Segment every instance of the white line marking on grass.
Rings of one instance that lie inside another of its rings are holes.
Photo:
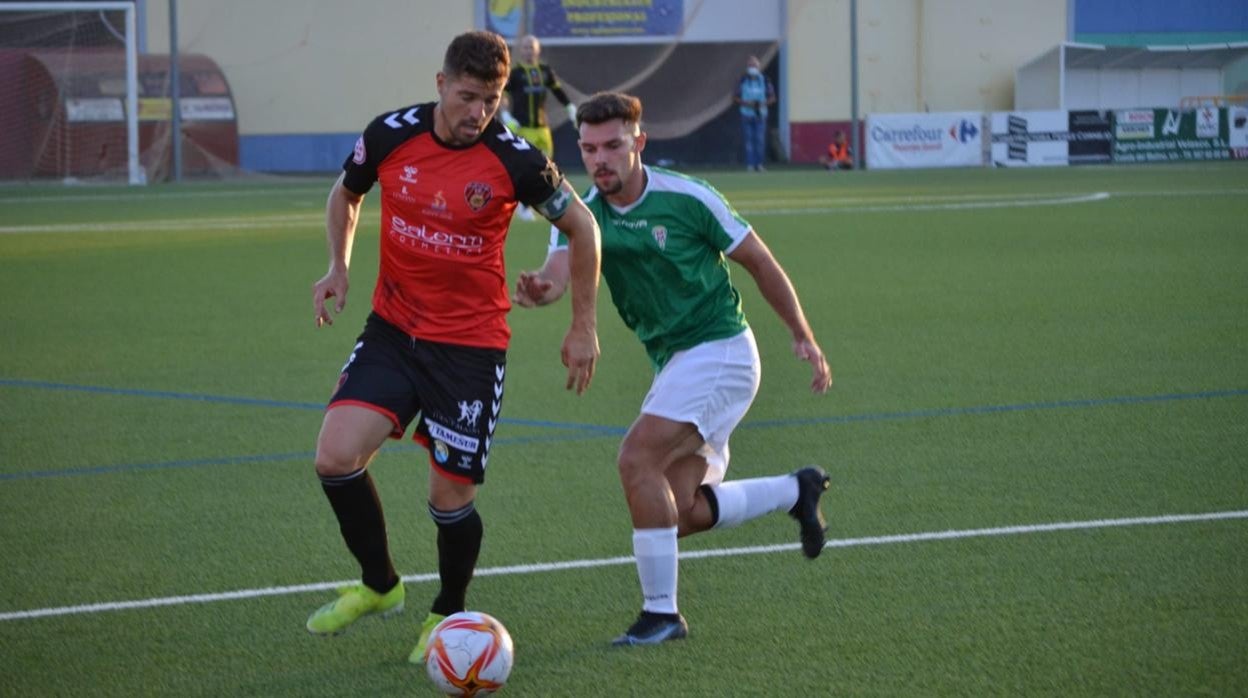
[[[138,192],[131,190],[121,190],[105,193],[62,193],[39,195],[6,196],[0,192],[0,205],[9,204],[24,204],[110,201],[159,200],[195,198],[230,198],[255,196],[276,197],[285,194],[298,194],[306,192],[310,195],[328,192],[330,186],[319,183],[313,184],[292,184],[259,182],[260,187],[243,189]]]
[[[742,213],[753,215],[813,215],[831,213],[858,213],[963,210],[972,210],[1067,205],[1100,201],[1109,199],[1111,194],[1107,192],[1097,192],[1092,194],[1046,198],[1029,198],[1002,200],[977,200],[958,202],[886,205],[850,206],[795,208],[768,208],[746,209]]]
[[[0,226],[0,234],[50,233],[156,232],[222,229],[237,230],[285,228],[311,226],[324,221],[324,214],[301,213],[289,215],[257,217],[230,217],[187,219],[164,219],[99,223],[70,223]]]
[[[1067,205],[1092,202],[1121,197],[1175,197],[1240,195],[1248,193],[1248,189],[1212,189],[1162,192],[1100,192],[1081,194],[1074,193],[1053,195],[1033,194],[990,194],[928,195],[894,197],[810,198],[770,199],[765,202],[744,198],[736,204],[744,215],[817,215],[837,213],[885,213],[954,210],[973,210]],[[59,223],[0,226],[0,234],[167,232],[207,230],[260,230],[304,227],[322,224],[325,216],[319,213],[296,213],[274,216],[167,219],[106,222]],[[781,204],[799,204],[795,206],[770,208]],[[843,205],[863,202],[870,205]],[[831,202],[839,204],[834,206],[820,205]],[[800,206],[804,203],[815,204],[810,206]]]
[[[1095,520],[878,536],[827,541],[827,548],[840,548],[1015,535],[1104,528],[1214,521],[1248,518],[1248,510]],[[351,581],[340,581],[158,598],[130,601],[101,603],[0,613],[0,621],[6,621],[200,603],[205,603],[324,591],[355,583]],[[517,565],[477,569],[474,576],[495,576],[537,573],[633,564],[634,557],[619,557]],[[798,543],[681,552],[680,559],[695,559],[772,553],[800,549]],[[404,583],[420,583],[437,581],[440,576],[436,573],[402,576]]]

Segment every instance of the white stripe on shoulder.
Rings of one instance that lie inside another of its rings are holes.
[[[552,225],[550,235],[548,247],[548,254],[557,250],[568,248],[568,241],[559,241],[562,233],[556,226]],[[598,194],[598,190],[596,186],[591,186],[582,198],[583,202],[588,203],[594,200]]]
[[[650,168],[650,190],[655,191],[663,191],[687,195],[701,203],[715,218],[724,230],[734,241],[733,248],[746,236],[751,229],[750,225],[735,213],[724,197],[703,180],[656,168]]]

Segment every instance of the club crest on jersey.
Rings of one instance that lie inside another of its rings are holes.
[[[434,457],[437,462],[444,464],[449,460],[450,455],[448,445],[440,440],[434,440]]]
[[[353,157],[353,162],[358,165],[364,164],[366,160],[366,152],[365,145],[362,135],[357,140],[354,146]]]
[[[667,229],[662,225],[658,225],[652,228],[652,235],[657,245],[659,246],[660,250],[665,250],[667,235]]]
[[[479,211],[492,199],[492,187],[487,184],[479,182],[471,182],[466,185],[464,194],[466,202],[471,209],[475,212]]]

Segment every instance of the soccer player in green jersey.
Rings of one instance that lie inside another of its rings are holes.
[[[759,387],[760,363],[754,337],[744,317],[739,294],[730,280],[728,258],[742,266],[792,334],[794,355],[812,365],[811,391],[825,393],[833,377],[786,274],[751,226],[707,182],[640,162],[647,135],[640,129],[642,108],[639,99],[622,93],[598,93],[579,107],[577,117],[582,159],[595,184],[584,198],[602,232],[602,273],[621,318],[640,338],[656,370],[654,382],[619,449],[618,468],[634,527],[633,545],[643,597],[642,613],[614,645],[655,644],[687,635],[687,625],[677,606],[677,537],[732,526],[769,513],[786,511],[798,521],[804,555],[814,559],[825,546],[825,523],[818,503],[830,480],[821,468],[811,466],[773,477],[723,481],[729,458],[728,437],[747,411]],[[570,277],[567,241],[553,229],[550,251],[541,271],[521,273],[513,300],[524,307],[546,305],[563,295]]]

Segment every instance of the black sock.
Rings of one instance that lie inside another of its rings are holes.
[[[718,500],[713,488],[709,485],[703,484],[699,488],[705,499],[707,500],[711,516],[711,527],[718,523],[720,514]]]
[[[467,587],[472,578],[480,550],[483,533],[483,523],[472,501],[462,508],[452,511],[440,511],[429,504],[429,511],[438,528],[439,573],[441,582],[441,589],[431,608],[432,613],[448,615],[464,610]]]
[[[399,581],[390,558],[383,512],[372,478],[367,469],[361,469],[343,476],[320,478],[323,489],[339,522],[341,534],[348,548],[360,564],[364,584],[378,593],[385,593],[393,588]]]

